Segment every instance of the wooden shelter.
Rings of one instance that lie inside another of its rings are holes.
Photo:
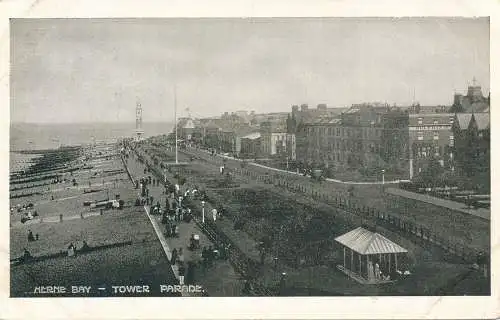
[[[343,265],[338,265],[337,268],[352,278],[361,283],[366,284],[374,284],[388,282],[392,282],[394,275],[398,269],[398,255],[404,254],[408,252],[407,250],[383,236],[377,233],[359,227],[334,239],[343,246]]]

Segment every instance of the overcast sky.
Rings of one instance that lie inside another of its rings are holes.
[[[81,19],[11,20],[11,120],[17,122],[123,122],[134,121],[136,101],[140,101],[144,110],[143,121],[171,121],[173,117],[173,88],[176,83],[179,115],[186,115],[185,108],[190,107],[193,116],[214,116],[226,111],[249,110],[260,112],[290,111],[292,104],[308,103],[311,107],[323,102],[335,108],[362,102],[376,101],[407,105],[412,102],[414,90],[416,100],[425,105],[451,104],[454,91],[464,92],[474,76],[487,96],[489,89],[489,21],[485,19],[452,19],[448,18],[412,19],[331,19]]]

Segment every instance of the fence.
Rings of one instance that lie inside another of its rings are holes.
[[[267,184],[271,184],[278,188],[291,192],[300,193],[339,209],[346,211],[352,218],[348,218],[349,222],[354,223],[362,218],[386,229],[397,232],[421,243],[425,245],[433,245],[438,247],[451,254],[456,256],[469,263],[476,262],[479,251],[472,249],[454,241],[444,237],[442,235],[431,230],[418,223],[404,219],[398,216],[385,213],[376,208],[371,207],[357,203],[344,196],[340,193],[333,195],[299,183],[291,183],[278,174],[261,175],[243,168],[237,168],[232,171],[247,181],[252,180]]]

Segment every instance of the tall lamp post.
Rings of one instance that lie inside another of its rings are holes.
[[[385,183],[385,169],[382,169],[381,173],[382,171],[382,185],[386,184]]]
[[[204,225],[205,221],[205,201],[201,201],[202,207],[202,222]]]

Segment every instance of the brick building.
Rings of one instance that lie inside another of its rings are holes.
[[[443,167],[453,170],[453,156],[451,148],[454,144],[454,136],[451,129],[454,121],[454,114],[450,113],[418,113],[409,115],[410,171],[410,178],[417,174],[421,173],[428,165],[430,160],[437,160]]]
[[[376,106],[364,104],[354,106],[336,118],[320,118],[305,122],[301,124],[296,134],[297,152],[297,161],[313,166],[340,167],[359,169],[365,167],[372,167],[383,166],[385,161],[400,164],[408,154],[408,113],[403,111],[384,106]]]

